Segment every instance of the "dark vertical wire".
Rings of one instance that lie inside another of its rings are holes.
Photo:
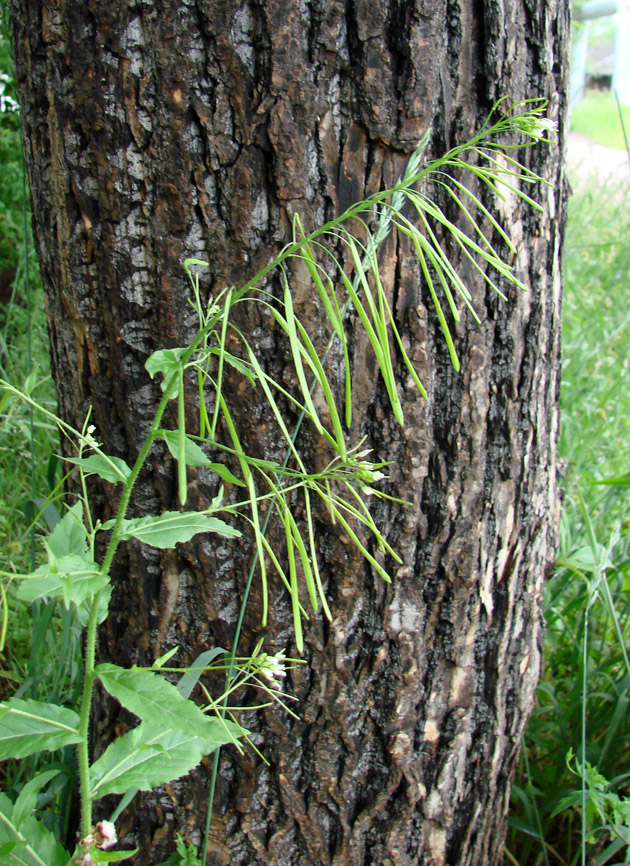
[[[28,211],[25,152],[24,148],[23,119],[20,106],[22,178],[22,191],[24,246],[24,276],[27,322],[27,366],[29,378],[32,371],[32,322],[31,290],[29,276]],[[31,508],[26,511],[31,522],[29,529],[30,563],[31,571],[35,570],[35,528],[34,524],[35,474],[34,410],[29,403],[30,484],[30,498]],[[37,659],[39,650],[40,632],[39,625],[41,610],[41,603],[36,601],[32,608],[31,629],[31,649],[28,667],[30,686],[29,690],[32,697],[37,699],[38,695],[37,680]]]
[[[23,139],[21,135],[22,184],[24,247],[24,280],[26,300],[27,324],[27,363],[28,377],[32,371],[32,333],[31,320],[32,312],[29,273],[28,216],[26,173],[26,166]],[[34,433],[34,412],[33,407],[29,405],[30,468],[30,488],[31,502],[35,497],[35,456]],[[30,546],[31,570],[35,569],[35,539],[34,524],[30,526]]]
[[[625,125],[622,111],[622,107],[620,101],[617,89],[613,88],[614,93],[618,111],[620,123],[625,143],[626,151],[630,162],[630,145]]]

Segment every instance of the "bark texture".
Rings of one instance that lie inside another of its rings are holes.
[[[357,327],[353,345],[354,441],[364,435],[376,458],[392,460],[390,492],[413,503],[409,509],[378,502],[375,517],[404,561],[388,587],[369,571],[341,534],[321,519],[320,554],[333,614],[332,624],[313,616],[306,632],[308,665],[296,671],[287,685],[298,698],[299,722],[274,708],[247,719],[269,763],[225,751],[212,823],[211,866],[487,866],[501,862],[511,775],[538,681],[542,647],[541,587],[554,553],[558,504],[555,463],[558,416],[561,234],[564,216],[563,131],[569,27],[567,0],[306,0],[12,0],[15,47],[38,249],[47,298],[54,370],[62,416],[79,425],[91,404],[98,437],[112,453],[133,460],[159,394],[143,367],[155,348],[186,345],[194,329],[182,260],[191,255],[211,262],[204,291],[242,283],[287,239],[295,211],[310,229],[363,196],[395,182],[422,133],[432,124],[434,156],[473,134],[496,100],[545,96],[560,127],[559,149],[542,146],[519,154],[552,185],[534,191],[546,210],[540,214],[513,200],[496,203],[518,249],[517,272],[530,290],[502,303],[463,262],[482,326],[465,317],[456,332],[463,373],[451,369],[413,252],[404,240],[387,242],[382,265],[399,325],[430,396],[425,402],[400,368],[405,428],[395,425],[365,338]],[[249,560],[246,549],[209,539],[167,553],[131,546],[117,564],[112,616],[101,636],[102,660],[144,664],[178,642],[189,659],[211,644],[230,645]],[[158,863],[168,853],[176,830],[198,841],[208,786],[207,765],[189,777],[136,801],[121,827],[140,848],[136,866]],[[234,385],[231,401],[251,452],[278,457],[278,445],[257,394]],[[132,504],[136,514],[173,507],[176,487],[173,461],[157,449]],[[268,354],[270,373],[287,378],[287,351],[266,319],[250,309],[238,322]],[[280,586],[274,586],[268,644],[291,649],[290,608]],[[315,335],[322,334],[319,308],[298,273],[296,304]],[[189,491],[190,507],[202,507],[215,491],[214,479],[200,471]],[[124,722],[110,705],[100,714],[97,751]],[[242,648],[250,650],[260,633],[256,588]],[[105,517],[115,504],[115,490],[101,492]]]

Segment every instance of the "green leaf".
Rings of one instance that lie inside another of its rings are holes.
[[[100,593],[98,601],[97,625],[103,623],[107,618],[109,611],[109,606],[112,594],[112,587],[110,582]],[[80,624],[85,628],[88,623],[91,611],[91,605],[85,602],[76,608],[76,614]]]
[[[134,538],[158,548],[172,548],[177,543],[183,543],[189,541],[196,533],[211,532],[227,537],[240,537],[241,533],[220,519],[209,516],[207,512],[166,512],[161,515],[124,520],[122,524],[121,539]],[[113,528],[115,522],[110,520],[100,528],[104,529]]]
[[[189,697],[200,676],[215,657],[226,652],[223,648],[216,647],[200,654],[179,680],[176,687],[184,699]],[[125,796],[121,798],[115,811],[110,820],[114,823],[138,792],[138,788],[130,788],[125,792]],[[170,650],[154,662],[153,669],[163,667],[166,663],[180,648],[176,646]]]
[[[595,485],[609,485],[626,486],[630,486],[630,473],[627,474],[599,481],[592,481],[588,483]]]
[[[130,789],[150,790],[159,785],[185,775],[199,763],[205,755],[222,745],[232,742],[247,732],[233,723],[213,717],[208,719],[206,735],[201,738],[166,729],[162,726],[143,722],[136,728],[111,743],[100,758],[90,768],[91,797],[98,798],[110,794],[121,794]]]
[[[221,478],[228,483],[242,487],[246,487],[245,483],[234,475],[225,465],[213,462],[208,464],[211,469]]]
[[[159,674],[150,670],[136,667],[127,669],[110,664],[101,664],[94,669],[106,690],[126,708],[145,721],[169,728],[178,732],[202,738],[206,737],[213,727],[213,720],[202,712],[200,708],[191,701],[183,698],[176,687]]]
[[[180,694],[185,698],[189,697],[200,676],[208,665],[218,656],[226,653],[226,650],[220,647],[215,647],[210,650],[203,652],[195,659],[190,667],[184,673],[178,682],[177,687]]]
[[[222,356],[225,362],[229,364],[238,372],[242,375],[255,387],[257,375],[247,363],[224,350],[223,352],[217,348],[213,348],[209,350],[208,354]]]
[[[42,597],[61,598],[68,609],[70,602],[79,605],[93,596],[101,589],[108,585],[109,577],[100,573],[93,561],[80,556],[68,555],[60,557],[53,565],[43,565],[21,582],[17,592],[18,598],[30,603]]]
[[[163,374],[164,378],[160,385],[163,392],[168,394],[171,399],[177,396],[178,387],[177,376],[181,367],[181,359],[188,349],[184,348],[176,348],[159,350],[152,354],[145,363],[145,367],[153,379],[158,371]]]
[[[45,545],[47,550],[54,558],[74,554],[84,557],[88,550],[85,526],[83,520],[83,503],[79,501],[73,505],[56,525],[52,533],[45,538]]]
[[[185,460],[187,465],[192,466],[205,466],[210,468],[225,481],[234,485],[245,487],[244,482],[239,479],[223,464],[212,462],[204,453],[199,445],[191,438],[186,435],[185,446]],[[169,451],[174,458],[178,458],[179,437],[177,431],[160,430],[157,435],[165,441]]]
[[[176,348],[174,349],[165,349],[156,351],[149,357],[145,363],[145,367],[153,379],[157,372],[161,372],[165,377],[179,371],[181,364],[181,359],[187,350],[186,348]]]
[[[13,807],[13,822],[17,828],[31,813],[37,807],[37,795],[52,779],[59,774],[60,770],[49,770],[38,775],[26,783],[22,789]]]
[[[64,458],[65,461],[79,466],[83,468],[85,472],[97,475],[103,479],[112,483],[120,483],[125,481],[131,473],[131,469],[123,459],[115,456],[107,456],[100,454],[93,454],[86,458]]]
[[[186,435],[185,440],[185,461],[188,466],[208,466],[212,463],[196,442]],[[169,451],[175,459],[179,459],[179,431],[160,430],[157,435],[165,441]]]
[[[118,862],[129,858],[135,855],[140,850],[137,848],[132,850],[122,851],[105,851],[98,848],[94,845],[89,847],[89,852],[93,861],[98,863],[103,862]]]
[[[41,496],[25,502],[22,509],[25,516],[29,523],[36,521],[41,517],[45,522],[48,532],[52,532],[60,521],[61,516],[54,503],[46,504],[47,500]],[[51,489],[55,488],[55,481],[53,478],[52,482],[49,481]],[[51,455],[51,460],[59,460],[55,455]]]
[[[14,395],[4,387],[0,393],[0,412],[2,412]]]
[[[152,666],[153,670],[158,670],[166,665],[167,662],[179,651],[180,647],[179,646],[175,646],[155,660]]]
[[[68,866],[69,855],[43,823],[32,816],[25,817],[18,827],[15,818],[14,806],[6,795],[0,793],[0,855],[2,863],[16,864],[16,866]]]
[[[8,702],[0,703],[0,760],[22,758],[41,750],[53,751],[67,745],[80,742],[82,738],[78,732],[79,720],[78,714],[72,710],[52,704],[26,699],[12,698]]]
[[[190,842],[185,841],[183,836],[178,832],[176,835],[176,851],[172,852],[166,860],[155,866],[201,866],[201,862],[198,855],[199,853],[195,845]]]

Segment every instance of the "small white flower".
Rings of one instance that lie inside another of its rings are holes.
[[[272,688],[281,689],[281,680],[286,677],[286,658],[285,651],[283,649],[274,655],[269,655],[263,652],[258,658],[259,667],[258,672],[269,684]]]
[[[94,843],[99,849],[106,850],[117,844],[117,837],[115,827],[113,823],[109,821],[102,821],[98,823],[97,822],[94,833]]]
[[[93,448],[100,448],[101,446],[93,435],[96,429],[94,425],[89,425],[83,437],[86,446]]]
[[[553,136],[557,129],[557,123],[549,118],[539,118],[533,125],[533,129],[530,130],[530,135],[536,138],[542,138],[547,132],[550,140],[554,137]]]
[[[554,141],[553,135],[557,129],[557,123],[549,118],[541,117],[527,117],[525,118],[520,118],[517,124],[521,131],[533,138],[537,140],[543,140]],[[549,133],[547,139],[544,138],[545,133]]]

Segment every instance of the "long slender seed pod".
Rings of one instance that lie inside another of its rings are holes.
[[[186,456],[186,432],[183,364],[178,375],[179,384],[178,393],[178,454],[177,458],[178,470],[178,492],[180,504],[184,507],[187,497],[187,479]]]

